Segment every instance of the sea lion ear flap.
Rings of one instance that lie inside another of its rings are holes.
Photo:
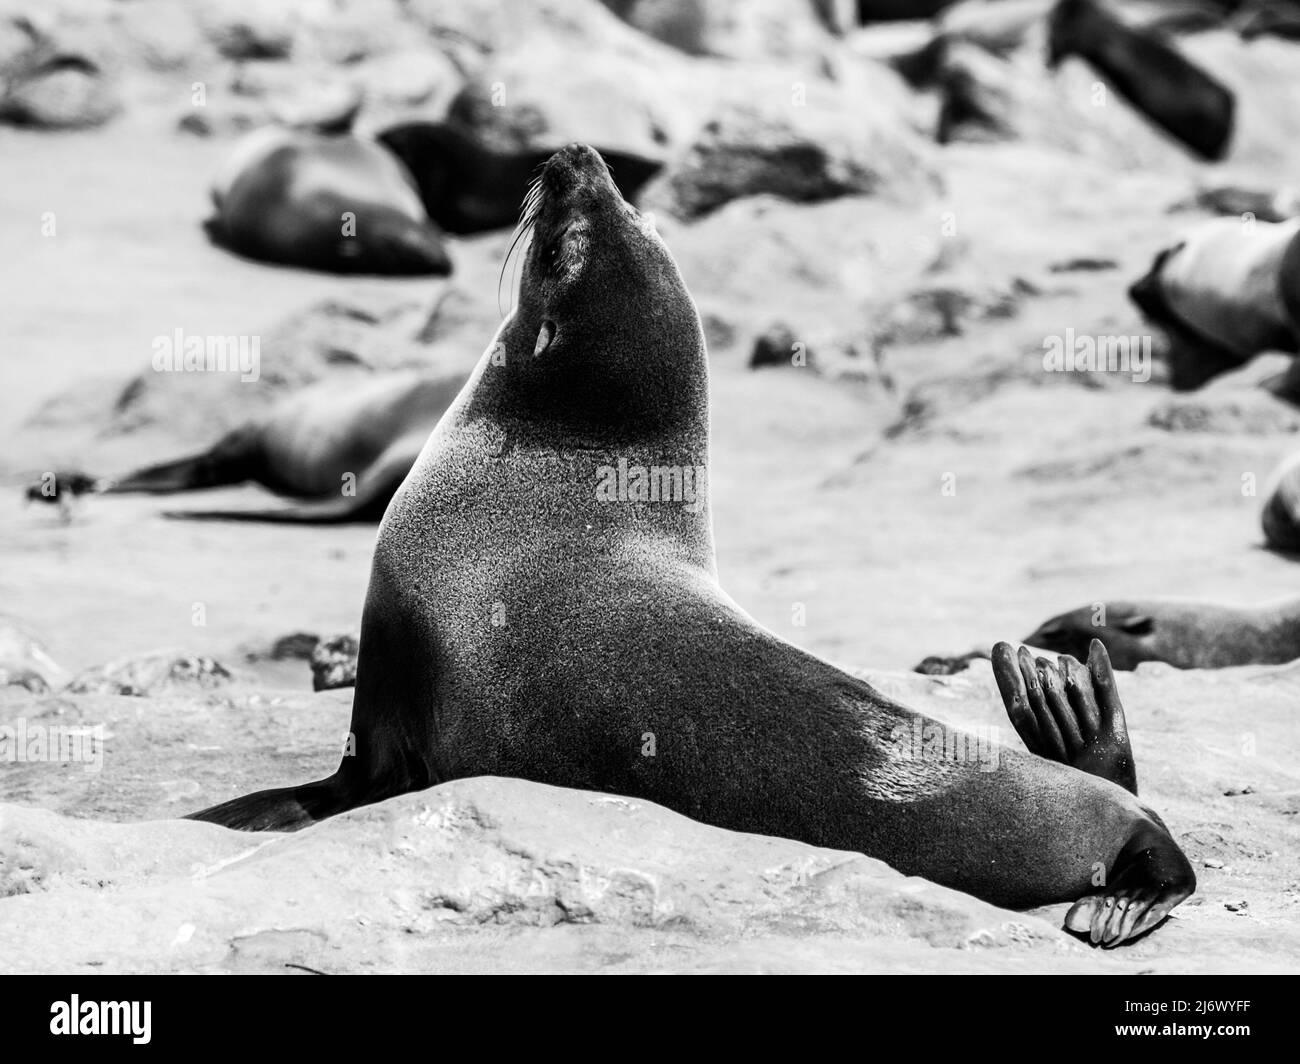
[[[1123,631],[1132,635],[1142,636],[1151,634],[1154,629],[1154,619],[1148,615],[1138,614],[1126,618],[1120,621],[1117,626]]]
[[[555,323],[549,319],[543,321],[539,330],[533,353],[534,357],[542,356],[550,346],[554,338],[556,330]]]

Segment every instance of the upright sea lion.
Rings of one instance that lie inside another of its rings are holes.
[[[426,212],[439,226],[451,233],[466,234],[513,227],[518,219],[519,205],[538,169],[550,158],[552,151],[500,151],[483,145],[469,129],[451,121],[430,122],[418,121],[396,125],[378,134],[378,140],[404,164],[415,179]],[[631,200],[662,167],[661,161],[599,148],[622,194]]]
[[[764,630],[718,585],[708,498],[708,364],[699,315],[668,251],[646,220],[622,200],[597,152],[574,144],[548,161],[530,198],[524,226],[530,233],[518,302],[390,505],[379,533],[363,620],[349,750],[334,775],[317,783],[255,793],[194,814],[196,818],[243,829],[296,829],[357,806],[448,780],[487,774],[641,797],[713,825],[870,854],[900,869],[1008,906],[1074,901],[1068,922],[1110,946],[1147,930],[1195,887],[1191,867],[1157,816],[1115,782],[1049,759],[994,745],[997,762],[927,759],[910,741],[921,729],[943,727]],[[1071,690],[1083,729],[1092,704],[1083,690]]]
[[[1149,320],[1169,333],[1174,349],[1171,353],[1177,388],[1193,387],[1265,350],[1297,351],[1300,334],[1295,323],[1300,320],[1300,218],[1276,223],[1217,217],[1194,228],[1183,240],[1157,254],[1148,273],[1131,286],[1129,296]]]
[[[1066,56],[1079,55],[1109,80],[1119,94],[1166,132],[1206,160],[1220,160],[1226,155],[1234,126],[1235,98],[1230,90],[1154,33],[1128,25],[1096,0],[1059,0],[1048,18],[1048,66],[1055,68]]]
[[[1237,606],[1172,598],[1099,602],[1052,617],[1024,639],[1025,643],[1045,650],[1076,656],[1086,655],[1092,640],[1103,643],[1115,668],[1131,671],[1143,662],[1163,662],[1182,669],[1213,669],[1252,664],[1282,664],[1300,658],[1300,597],[1253,606]]]
[[[305,500],[301,506],[274,510],[184,511],[170,515],[180,517],[313,523],[377,521],[414,462],[430,432],[465,381],[461,375],[431,376],[403,372],[385,375],[362,383],[330,381],[314,385],[274,405],[266,414],[230,431],[208,450],[104,481],[100,493],[174,493],[254,481],[277,493]]]
[[[452,266],[439,234],[426,215],[414,182],[402,166],[382,147],[349,134],[331,135],[269,126],[252,133],[239,143],[218,174],[211,192],[216,212],[205,225],[213,241],[235,252],[259,260],[333,272],[392,275],[447,274]]]

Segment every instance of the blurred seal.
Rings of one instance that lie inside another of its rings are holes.
[[[1128,25],[1097,0],[1059,0],[1048,17],[1048,65],[1054,68],[1068,55],[1080,56],[1109,80],[1119,94],[1166,132],[1205,160],[1220,160],[1226,155],[1234,128],[1235,97],[1229,89],[1183,55],[1157,33]]]
[[[392,127],[378,134],[378,140],[404,164],[414,178],[427,215],[449,233],[466,234],[513,227],[518,219],[520,204],[538,170],[551,157],[552,151],[502,151],[487,147],[467,129],[455,122],[411,122]],[[628,153],[599,149],[621,193],[631,200],[662,167],[661,162]]]
[[[1184,239],[1157,254],[1149,271],[1130,287],[1129,296],[1149,320],[1168,332],[1175,349],[1171,354],[1175,388],[1192,388],[1266,350],[1297,351],[1297,316],[1300,312],[1300,249],[1297,245],[1300,219],[1273,223],[1237,218],[1217,218],[1206,221],[1189,232]]]
[[[1161,662],[1183,669],[1213,669],[1252,664],[1282,664],[1300,658],[1300,597],[1256,606],[1237,606],[1170,598],[1096,603],[1052,617],[1024,639],[1024,643],[1053,652],[1085,657],[1093,640],[1103,643],[1116,669],[1131,670],[1144,662]]]
[[[165,494],[231,485],[253,481],[277,493],[304,500],[299,506],[270,510],[174,511],[172,517],[311,523],[378,521],[395,491],[405,478],[435,424],[463,384],[461,375],[428,377],[413,373],[394,373],[361,383],[333,381],[317,384],[275,405],[266,415],[239,426],[203,452],[149,467],[101,483],[100,492]]]
[[[453,268],[438,231],[429,221],[410,175],[383,147],[349,134],[333,135],[271,126],[255,131],[240,141],[217,175],[212,192],[215,214],[204,224],[213,242],[252,259],[338,273],[390,275],[448,274]]]

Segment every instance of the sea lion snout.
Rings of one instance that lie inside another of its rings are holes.
[[[575,206],[579,203],[587,210],[593,203],[612,197],[621,204],[622,197],[614,183],[608,167],[600,153],[585,144],[573,143],[556,152],[545,164],[541,176],[541,186],[549,201]]]

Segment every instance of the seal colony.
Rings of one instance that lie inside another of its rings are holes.
[[[708,469],[708,369],[700,318],[672,258],[651,225],[621,198],[597,152],[575,144],[551,157],[530,194],[521,231],[530,232],[518,302],[387,509],[378,537],[363,620],[349,747],[334,775],[315,783],[254,793],[193,814],[194,818],[248,830],[293,830],[367,803],[470,775],[498,775],[644,798],[713,825],[869,854],[902,870],[1010,907],[1072,901],[1066,925],[1110,947],[1149,931],[1196,887],[1193,869],[1158,816],[1137,799],[1115,683],[1099,646],[1082,666],[1022,665],[1021,687],[1009,676],[1005,644],[997,651],[1009,712],[1036,754],[995,746],[996,766],[924,758],[898,741],[916,725],[942,727],[760,627],[718,585],[706,481],[697,484],[698,504],[598,497],[602,471],[620,466]]]

